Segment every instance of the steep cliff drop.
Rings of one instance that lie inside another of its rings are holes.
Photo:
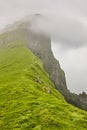
[[[45,69],[49,74],[50,78],[54,83],[57,89],[63,94],[68,91],[67,89],[65,77],[64,71],[61,68],[58,61],[55,59],[51,50],[51,39],[49,37],[45,36],[42,34],[37,34],[27,29],[24,31],[24,35],[27,42],[25,43],[27,43],[27,47],[32,50],[34,54],[38,56],[41,60]]]
[[[81,97],[81,94],[77,95],[78,94],[71,93],[67,87],[66,81],[65,74],[63,70],[61,68],[58,60],[56,60],[51,49],[51,40],[50,36],[48,36],[41,32],[35,31],[35,32],[30,28],[29,27],[33,23],[28,23],[27,21],[27,25],[25,22],[24,25],[25,25],[23,29],[23,35],[25,38],[26,42],[26,46],[30,49],[31,49],[34,54],[39,57],[42,62],[45,69],[48,73],[50,77],[50,78],[55,85],[56,87],[62,94],[65,98],[67,102],[76,106],[82,109],[87,110],[87,103],[86,98],[87,100],[87,96],[85,93],[86,97],[84,100],[82,95]],[[34,18],[40,17],[38,16]]]

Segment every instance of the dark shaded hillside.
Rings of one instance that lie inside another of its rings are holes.
[[[69,93],[66,95],[65,96],[66,101],[74,105],[75,106],[87,111],[87,95],[84,91],[83,93],[78,95],[74,93],[70,93],[72,92]]]

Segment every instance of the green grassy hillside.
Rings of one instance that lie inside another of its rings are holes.
[[[33,54],[30,50],[26,48],[25,43],[23,40],[17,40],[17,41],[10,43],[8,43],[6,49],[5,47],[1,47],[0,52],[0,130],[87,130],[87,112],[81,110],[72,106],[67,103],[66,102],[63,97],[55,88],[53,84],[49,79],[49,76],[45,71],[39,59],[35,56]]]

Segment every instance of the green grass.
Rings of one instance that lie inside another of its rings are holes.
[[[25,41],[21,40],[20,40],[7,44],[6,48],[1,47],[0,52],[0,130],[87,130],[87,112],[81,110],[73,106],[68,104],[64,99],[64,98],[55,88],[55,87],[51,81],[50,82],[49,76],[45,71],[39,59],[35,56],[33,54],[25,45]]]

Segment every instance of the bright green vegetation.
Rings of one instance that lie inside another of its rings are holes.
[[[23,40],[19,40],[12,43],[9,43],[6,48],[1,48],[0,51],[0,130],[87,130],[87,112],[86,112],[74,107],[74,106],[70,105],[65,101],[63,96],[56,90],[52,82],[50,81],[49,76],[45,71],[39,59],[35,56],[33,54],[29,49],[25,47],[25,44]]]

